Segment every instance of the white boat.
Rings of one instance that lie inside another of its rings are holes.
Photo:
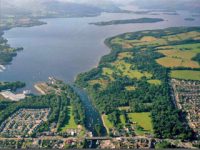
[[[2,70],[2,71],[6,69],[5,66],[1,65],[0,66],[0,70]]]

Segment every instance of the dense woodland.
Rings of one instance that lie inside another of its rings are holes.
[[[8,90],[8,89],[12,91],[16,91],[18,88],[22,88],[25,87],[25,83],[18,81],[16,82],[0,82],[0,91],[4,90]]]
[[[194,135],[192,131],[187,124],[184,114],[175,107],[172,101],[171,97],[171,93],[168,81],[169,81],[169,69],[165,68],[160,65],[156,63],[155,59],[163,57],[163,55],[155,51],[157,47],[151,45],[146,47],[138,46],[132,47],[134,48],[125,49],[121,46],[117,44],[111,44],[111,40],[116,37],[111,38],[106,40],[106,43],[112,50],[110,54],[103,57],[102,58],[98,67],[88,72],[80,74],[77,78],[76,83],[80,86],[87,89],[88,92],[91,97],[94,104],[96,106],[100,113],[106,113],[114,124],[118,123],[116,118],[119,118],[118,107],[123,106],[130,106],[133,112],[146,112],[150,111],[152,116],[154,132],[155,136],[159,138],[171,138],[188,139],[192,139]],[[102,68],[105,67],[113,68],[110,64],[116,60],[119,52],[133,52],[138,57],[126,58],[125,62],[132,64],[132,67],[143,72],[147,71],[153,75],[151,79],[156,79],[161,81],[162,85],[153,85],[147,82],[147,78],[143,77],[139,80],[126,77],[113,73],[114,81],[109,81],[108,86],[104,89],[102,89],[100,84],[97,83],[91,86],[88,81],[101,78],[108,80],[108,77],[102,74]],[[145,35],[148,36],[153,36],[157,38],[168,35],[173,35],[190,31],[200,30],[200,28],[169,28],[165,30],[161,30],[149,31],[148,33],[140,32],[136,32],[129,35],[128,39],[131,40],[139,39]],[[169,42],[169,45],[174,45],[184,43],[193,43],[195,42],[191,39],[179,42]],[[129,86],[129,85],[137,87],[134,91],[128,91],[123,87]],[[118,36],[120,38],[126,38],[126,33]],[[147,48],[147,50],[140,50],[144,48]],[[198,55],[197,58],[193,58],[198,60]]]
[[[7,40],[2,37],[3,33],[4,32],[0,30],[0,63],[1,65],[5,65],[11,62],[14,56],[15,57],[17,55],[17,51],[23,50],[23,48],[11,48],[9,44],[7,44]]]
[[[193,56],[193,60],[198,62],[200,65],[200,53],[198,54],[194,57]]]

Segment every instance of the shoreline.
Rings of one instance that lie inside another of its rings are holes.
[[[45,95],[46,95],[46,93],[39,85],[42,83],[36,83],[34,86],[34,87],[40,94]]]
[[[4,39],[5,40],[7,41],[3,43],[7,44],[10,46],[8,47],[14,50],[12,51],[16,53],[16,55],[14,56],[12,56],[12,53],[10,57],[12,57],[12,59],[8,61],[3,62],[4,64],[9,65],[10,65],[13,60],[14,57],[17,57],[19,51],[23,50],[23,47],[13,47],[10,45],[9,45],[9,44],[7,38],[4,37],[5,31],[8,31],[15,28],[28,27],[26,28],[37,26],[46,25],[47,23],[43,21],[38,20],[40,19],[32,20],[30,18],[30,22],[26,24],[27,23],[23,24],[23,23],[21,24],[17,24],[9,26],[2,26],[0,29],[0,33],[1,31],[0,37]],[[7,69],[6,68],[5,65],[0,64],[0,72],[5,72],[3,71]],[[0,50],[4,52],[5,51],[4,49]]]

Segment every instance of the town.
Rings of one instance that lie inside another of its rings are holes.
[[[0,129],[0,134],[5,137],[10,137],[14,138],[21,137],[29,137],[29,135],[33,134],[37,127],[38,127],[47,120],[50,110],[51,109],[20,109],[1,124]]]
[[[131,116],[129,113],[129,108],[120,108],[118,109],[125,113],[121,115],[120,119],[124,120],[124,125],[119,131],[114,127],[107,126],[109,121],[106,115],[103,115],[104,124],[107,128],[108,136],[96,137],[89,131],[82,126],[75,123],[73,114],[70,115],[70,120],[65,127],[59,128],[57,123],[51,123],[48,131],[43,130],[50,117],[50,113],[52,112],[51,108],[29,109],[31,108],[21,108],[14,113],[3,122],[0,127],[0,148],[57,148],[61,149],[66,148],[118,148],[155,148],[157,145],[165,143],[169,144],[170,142],[171,147],[175,146],[189,148],[193,147],[190,142],[183,142],[179,140],[166,139],[164,140],[153,137],[153,133],[151,131],[147,131],[143,129],[138,129],[136,122],[131,122]],[[53,77],[49,77],[49,81],[37,83],[35,86],[40,93],[44,95],[52,93],[62,94],[62,89],[63,83]],[[172,80],[173,87],[176,87],[175,91],[183,91],[181,90],[177,90],[178,86],[186,82],[173,79]],[[194,89],[199,90],[199,84],[190,81],[190,87],[196,85]],[[198,110],[196,109],[192,109],[193,111]]]
[[[199,81],[183,80],[172,79],[171,81],[175,96],[176,104],[179,109],[187,113],[187,119],[191,128],[196,132],[198,137],[200,137],[200,83]]]

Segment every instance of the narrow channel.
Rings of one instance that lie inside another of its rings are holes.
[[[105,136],[106,134],[106,130],[104,126],[103,127],[103,123],[101,117],[101,116],[97,110],[93,105],[90,99],[85,91],[75,86],[73,86],[73,88],[77,93],[80,97],[85,108],[86,112],[86,122],[85,127],[94,134],[93,135],[93,136],[97,136],[96,129],[95,131],[95,126],[97,125],[101,126],[101,136]]]

